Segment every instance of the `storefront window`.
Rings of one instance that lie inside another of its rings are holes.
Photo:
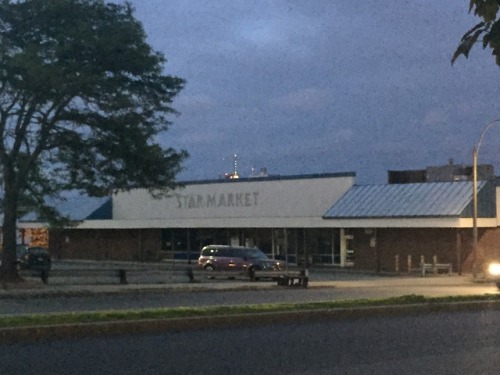
[[[201,249],[205,246],[212,244],[227,245],[232,244],[235,238],[239,239],[239,245],[257,247],[263,251],[270,257],[286,260],[292,264],[304,265],[307,256],[308,265],[319,264],[340,265],[340,238],[338,230],[329,228],[305,229],[275,229],[258,228],[252,229],[231,230],[223,229],[162,229],[162,250],[168,252],[168,258],[177,260],[188,259],[193,260],[197,258]]]

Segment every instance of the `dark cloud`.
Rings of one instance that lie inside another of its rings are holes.
[[[167,145],[186,149],[192,154],[182,179],[215,178],[232,168],[232,155],[239,154],[242,175],[248,175],[252,168],[267,167],[271,173],[282,174],[355,171],[360,183],[384,182],[386,170],[416,168],[447,163],[450,157],[459,163],[470,163],[472,148],[485,124],[500,115],[497,87],[500,71],[487,51],[474,50],[469,60],[459,59],[452,68],[450,62],[451,56],[462,34],[476,23],[465,2],[428,0],[416,1],[389,0],[355,1],[244,0],[232,1],[206,0],[175,1],[151,0],[145,1],[133,0],[137,16],[143,23],[152,46],[167,56],[166,72],[187,79],[187,87],[174,102],[181,114],[163,140]],[[492,129],[483,143],[479,162],[492,163],[499,169],[498,152],[500,129]]]

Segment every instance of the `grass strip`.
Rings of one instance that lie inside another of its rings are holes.
[[[132,310],[118,310],[87,312],[53,313],[43,314],[32,314],[0,316],[0,328],[19,327],[33,327],[38,326],[106,322],[136,320],[182,318],[205,316],[247,314],[328,309],[355,308],[373,306],[381,306],[442,303],[489,301],[500,301],[500,295],[496,294],[475,295],[471,296],[427,297],[412,294],[398,297],[371,299],[311,302],[305,303],[285,303],[263,304],[221,306],[161,308]]]

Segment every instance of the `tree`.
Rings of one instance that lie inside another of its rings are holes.
[[[483,49],[490,47],[495,58],[496,64],[500,66],[500,20],[497,18],[500,6],[500,0],[470,0],[469,13],[474,11],[474,15],[483,19],[483,20],[464,34],[457,48],[451,60],[452,65],[461,54],[468,58],[470,52],[473,47],[478,41],[481,36]]]
[[[20,279],[15,266],[16,222],[21,204],[28,202],[41,217],[53,222],[64,218],[48,202],[65,191],[76,189],[92,196],[104,195],[111,191],[128,190],[136,187],[149,188],[152,193],[164,193],[176,187],[175,177],[182,169],[182,163],[188,156],[187,151],[161,147],[156,136],[167,130],[171,124],[167,118],[177,112],[172,107],[172,100],[183,87],[185,80],[162,73],[166,59],[146,42],[146,35],[140,22],[133,17],[134,10],[129,3],[118,4],[97,0],[0,0],[0,169],[3,185],[1,208],[3,212],[3,249],[0,281]]]

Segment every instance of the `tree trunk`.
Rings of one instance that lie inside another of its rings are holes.
[[[5,192],[3,208],[4,215],[2,227],[3,241],[2,263],[0,269],[0,281],[5,282],[17,282],[22,280],[18,273],[17,266],[16,246],[17,220],[18,194],[11,174],[5,172],[4,177],[4,184]]]

